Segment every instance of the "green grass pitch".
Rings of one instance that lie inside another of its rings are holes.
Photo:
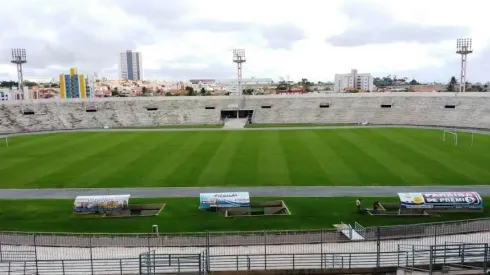
[[[477,135],[471,147],[471,134],[459,133],[459,145],[455,147],[451,137],[443,144],[441,130],[406,129],[325,129],[297,130],[164,132],[105,132],[65,133],[9,137],[9,148],[0,143],[0,188],[71,188],[114,187],[212,186],[320,186],[395,185],[399,186],[416,185],[484,185],[490,183],[490,136]]]
[[[121,218],[89,218],[83,215],[72,215],[73,200],[0,200],[0,231],[68,232],[103,233],[149,233],[153,224],[159,225],[159,232],[188,232],[254,230],[305,230],[329,228],[333,228],[333,224],[343,222],[352,224],[356,221],[365,226],[372,226],[432,222],[463,219],[480,218],[488,216],[490,212],[487,205],[484,213],[474,213],[446,214],[439,217],[377,217],[356,213],[355,198],[277,198],[285,201],[292,215],[288,216],[225,218],[223,213],[202,212],[198,210],[199,199],[195,198],[173,198],[131,199],[130,203],[166,203],[166,207],[159,216],[149,217]],[[392,197],[390,198],[370,198],[362,199],[367,208],[376,200],[383,202],[397,202],[398,198]],[[269,200],[275,198],[259,198],[252,201]]]

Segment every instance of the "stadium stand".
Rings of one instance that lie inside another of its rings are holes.
[[[78,129],[131,127],[138,126],[220,124],[230,114],[236,117],[236,110],[240,108],[240,118],[250,118],[252,123],[274,123],[358,124],[365,123],[383,125],[395,124],[400,125],[449,126],[471,128],[490,128],[490,93],[364,93],[362,94],[318,94],[296,95],[248,96],[239,99],[226,96],[194,97],[113,98],[89,99],[72,99],[58,100],[54,99],[33,101],[1,101],[0,106],[0,134],[40,131],[48,131]]]

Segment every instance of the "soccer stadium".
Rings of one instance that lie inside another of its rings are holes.
[[[486,202],[490,195],[490,135],[490,97],[484,93],[401,93],[321,94],[253,96],[159,97],[8,101],[0,102],[0,274],[442,274],[484,274],[489,260],[490,218]]]

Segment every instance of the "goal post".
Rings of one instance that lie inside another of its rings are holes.
[[[5,143],[4,143],[7,148],[9,145],[8,140],[8,136],[0,136],[0,142],[3,140],[5,140]]]
[[[442,141],[445,142],[446,140],[446,135],[450,135],[453,136],[455,146],[459,145],[458,144],[458,133],[454,131],[444,130],[443,129],[443,134]]]

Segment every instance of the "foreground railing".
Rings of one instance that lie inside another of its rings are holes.
[[[330,269],[386,268],[409,267],[415,268],[421,266],[431,271],[435,265],[463,264],[468,265],[474,264],[486,272],[490,254],[489,244],[484,244],[451,244],[428,246],[407,246],[401,245],[396,252],[347,253],[301,254],[281,254],[229,255],[209,256],[204,252],[192,255],[174,254],[158,254],[153,251],[141,254],[139,258],[123,259],[83,260],[19,261],[0,262],[0,274],[12,275],[25,274],[53,275],[62,274],[189,274],[205,274],[209,271],[236,271],[259,270],[273,270]]]

